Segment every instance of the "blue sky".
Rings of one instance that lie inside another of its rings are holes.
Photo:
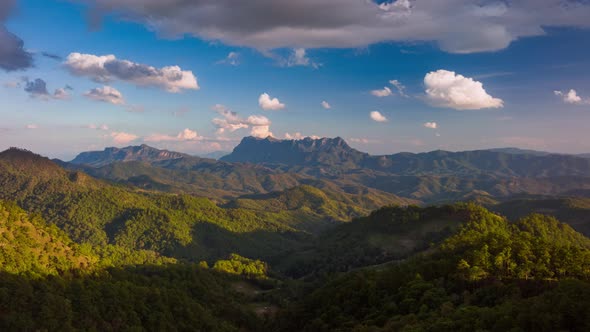
[[[52,157],[69,159],[81,151],[146,143],[153,146],[197,154],[218,150],[230,150],[246,135],[273,136],[279,138],[309,136],[341,136],[358,149],[379,155],[403,151],[462,150],[509,146],[572,153],[590,152],[590,29],[576,16],[590,13],[587,2],[578,2],[579,7],[558,17],[542,11],[529,18],[525,7],[509,6],[505,2],[453,0],[466,8],[464,21],[474,24],[473,34],[453,18],[438,23],[449,32],[437,34],[441,27],[414,27],[413,15],[435,14],[444,18],[447,8],[404,0],[381,4],[345,0],[337,15],[324,12],[326,23],[307,14],[314,8],[291,8],[285,13],[277,6],[260,18],[258,8],[238,8],[245,18],[225,23],[231,15],[222,4],[204,20],[191,19],[190,12],[199,17],[201,7],[178,8],[186,5],[176,0],[145,0],[146,6],[134,7],[143,1],[86,0],[82,1],[22,0],[9,9],[0,9],[0,26],[25,44],[20,53],[32,55],[32,63],[15,68],[0,68],[0,150],[16,145]],[[370,26],[354,6],[365,6],[368,14],[389,15],[383,20],[399,19],[393,26]],[[87,68],[71,61],[74,52],[86,63],[114,54],[109,66]],[[166,76],[164,67],[177,66],[187,84],[173,92],[179,82]],[[482,11],[510,35],[496,34],[497,29],[477,30],[493,21],[481,21]],[[305,25],[305,33],[276,34],[284,27]],[[348,31],[349,24],[338,25],[343,17],[364,27]],[[324,38],[323,29],[330,24],[330,38]],[[270,95],[266,103],[259,102],[263,92]],[[40,78],[47,88],[33,84]],[[540,0],[550,6],[558,0]],[[335,0],[321,0],[314,2],[329,4]],[[322,101],[329,102],[329,110],[321,106]],[[0,43],[8,43],[0,33]]]

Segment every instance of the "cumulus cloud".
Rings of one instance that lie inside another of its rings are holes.
[[[33,66],[33,55],[24,48],[24,41],[6,29],[5,22],[15,6],[16,0],[3,0],[0,4],[0,69],[7,71],[12,71],[26,69]]]
[[[289,133],[285,133],[284,137],[288,140],[300,140],[304,139],[308,137],[312,139],[319,139],[322,137],[315,135],[309,135],[309,136],[301,134],[300,132],[296,132],[292,134]]]
[[[124,145],[136,140],[139,138],[138,136],[133,134],[122,132],[111,132],[109,136],[110,136],[113,142],[118,145]]]
[[[251,136],[261,138],[272,137],[274,136],[272,132],[270,131],[270,127],[268,126],[252,126],[250,134]]]
[[[237,113],[232,111],[225,106],[218,103],[217,105],[213,106],[213,110],[217,112],[222,117],[213,119],[212,122],[217,128],[217,134],[223,134],[227,132],[233,132],[240,129],[251,129],[250,135],[264,138],[268,136],[274,136],[270,130],[271,121],[267,117],[259,115],[253,115],[249,116],[245,119],[241,118]]]
[[[590,104],[590,98],[586,98],[586,99],[583,98],[578,95],[576,90],[572,89],[571,89],[567,92],[558,91],[554,91],[554,95],[561,97],[563,102],[569,104],[581,105],[582,104]]]
[[[375,121],[378,122],[387,122],[388,120],[386,117],[379,112],[377,111],[374,111],[370,112],[370,118]]]
[[[126,60],[119,60],[113,55],[109,55],[99,56],[90,54],[70,53],[63,65],[73,74],[77,76],[83,76],[91,78],[94,82],[106,83],[118,80],[134,84],[138,86],[160,88],[172,93],[177,93],[183,90],[199,90],[197,79],[191,71],[183,71],[179,66],[169,66],[161,68],[157,68],[148,65],[136,63]]]
[[[240,59],[241,57],[239,53],[237,52],[232,52],[234,51],[230,52],[229,52],[227,56],[223,59],[217,62],[217,64],[224,64],[234,66],[238,66],[240,63]]]
[[[372,95],[378,97],[384,97],[391,96],[392,94],[392,92],[390,88],[388,87],[384,87],[383,89],[373,90],[371,92]]]
[[[283,109],[287,106],[286,105],[280,102],[279,99],[275,98],[271,98],[269,94],[268,93],[264,93],[260,95],[259,100],[259,106],[264,110],[279,110]]]
[[[154,134],[149,136],[144,139],[145,142],[161,142],[170,141],[174,142],[195,141],[201,140],[204,138],[201,136],[199,136],[197,132],[187,128],[182,131],[176,135]]]
[[[442,1],[438,0],[394,0],[385,2],[354,0],[270,0],[248,1],[223,0],[211,1],[199,0],[191,1],[169,0],[81,0],[94,6],[92,17],[111,15],[141,23],[166,35],[191,35],[201,39],[219,41],[229,45],[245,46],[263,50],[282,48],[356,48],[387,41],[435,41],[445,52],[466,53],[501,50],[519,38],[546,34],[544,27],[590,27],[590,4],[586,1],[543,0],[529,1],[489,1],[467,0]]]
[[[332,108],[330,104],[326,101],[322,101],[321,104],[321,105],[324,109],[328,109],[327,110]]]
[[[438,128],[438,124],[435,122],[426,122],[425,124],[424,122],[424,127],[431,129],[436,129]]]
[[[475,110],[489,108],[499,108],[503,107],[503,99],[495,98],[488,94],[484,88],[482,83],[447,70],[438,70],[438,71],[427,73],[424,79],[424,83],[426,88],[426,96],[428,100],[433,106],[451,108],[458,110]]]
[[[116,105],[125,105],[125,100],[121,92],[114,88],[109,86],[102,86],[104,87],[96,88],[92,89],[84,94],[84,96],[92,100],[104,102]]]

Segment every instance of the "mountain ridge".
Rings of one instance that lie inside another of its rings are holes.
[[[293,140],[262,139],[250,137],[245,137],[232,153],[222,158],[222,161],[281,166],[315,168],[311,173],[317,174],[321,173],[336,174],[346,171],[364,169],[385,173],[404,175],[446,174],[463,175],[471,175],[492,174],[505,177],[522,177],[575,176],[590,176],[590,160],[574,155],[534,153],[523,150],[519,153],[509,148],[502,152],[497,149],[454,152],[439,150],[421,153],[404,152],[388,155],[371,155],[352,148],[341,138],[332,138]]]
[[[77,155],[70,163],[77,164],[82,164],[97,167],[103,166],[118,161],[145,161],[149,162],[171,160],[185,158],[198,158],[183,153],[166,150],[162,150],[151,147],[145,144],[138,146],[130,146],[122,148],[110,147],[105,148],[103,151],[93,151],[83,152]]]

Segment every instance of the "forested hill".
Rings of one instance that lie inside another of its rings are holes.
[[[0,201],[0,329],[4,331],[54,331],[181,330],[218,331],[259,330],[261,322],[249,307],[246,298],[235,290],[233,284],[242,280],[206,267],[192,264],[177,264],[171,259],[136,259],[148,257],[138,251],[123,252],[107,246],[94,248],[77,244],[55,226],[47,224],[40,216],[28,214],[13,203]],[[238,263],[233,255],[230,261],[220,261],[220,267],[229,262],[235,266],[253,263],[243,259]],[[124,261],[119,258],[125,254],[135,257],[135,261]]]
[[[272,330],[283,331],[530,331],[587,331],[590,327],[590,240],[552,218],[540,215],[532,215],[513,223],[480,207],[472,205],[454,206],[455,212],[462,212],[466,218],[457,230],[427,251],[404,260],[365,268],[331,278],[310,291],[302,291],[298,300],[287,307],[273,323]],[[399,216],[407,219],[391,220],[388,225],[421,223],[421,217],[430,213],[416,208],[407,212],[385,209],[371,217],[368,223],[385,221],[384,216]]]
[[[269,257],[298,246],[308,235],[262,212],[258,213],[241,209],[222,209],[206,198],[160,193],[147,193],[97,180],[81,172],[68,172],[48,159],[24,150],[11,149],[0,154],[0,199],[14,201],[27,211],[41,214],[49,223],[56,225],[67,233],[74,241],[100,247],[112,245],[125,250],[148,250],[161,254],[194,261],[205,259],[214,260],[234,252],[250,257]]]
[[[459,176],[490,175],[515,177],[590,176],[590,159],[572,155],[520,153],[499,149],[458,152],[436,151],[425,153],[402,153],[380,156],[372,156],[351,148],[342,138],[328,138],[316,139],[306,138],[302,140],[280,140],[271,138],[261,139],[246,136],[232,153],[220,159],[225,161],[277,165],[285,165],[293,167],[312,167],[321,168],[326,172],[342,171],[354,169],[364,169],[399,175],[455,175]]]

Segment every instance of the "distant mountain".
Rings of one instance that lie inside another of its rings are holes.
[[[186,154],[164,150],[160,150],[144,144],[140,146],[133,146],[122,148],[109,147],[102,151],[83,152],[70,162],[70,163],[88,165],[94,167],[98,167],[110,164],[116,162],[139,161],[150,162],[170,160],[185,158],[195,158]]]
[[[513,149],[499,151],[495,150],[482,150],[458,152],[436,151],[425,153],[401,153],[390,155],[374,156],[353,149],[341,138],[332,138],[293,140],[279,140],[271,138],[261,139],[246,136],[230,155],[223,157],[222,161],[262,164],[275,167],[288,166],[289,171],[311,168],[307,173],[312,174],[337,174],[353,170],[368,170],[397,175],[438,175],[471,176],[489,175],[505,177],[541,177],[564,176],[590,176],[590,160],[572,155],[565,155],[525,152],[518,153]]]
[[[313,139],[308,137],[301,140],[280,140],[269,137],[264,139],[249,137],[245,137],[232,153],[222,158],[221,161],[234,162],[242,162],[264,164],[281,164],[291,166],[310,166],[314,167],[333,166],[340,168],[357,168],[370,155],[361,152],[352,148],[340,137],[334,138],[329,138]]]
[[[202,154],[199,154],[199,157],[204,158],[213,159],[217,160],[231,153],[227,151],[215,151],[211,152]]]
[[[512,147],[508,147],[504,148],[496,148],[488,149],[488,151],[499,152],[515,154],[524,154],[540,156],[544,156],[548,155],[553,154],[553,153],[542,151],[533,150],[516,148]]]

